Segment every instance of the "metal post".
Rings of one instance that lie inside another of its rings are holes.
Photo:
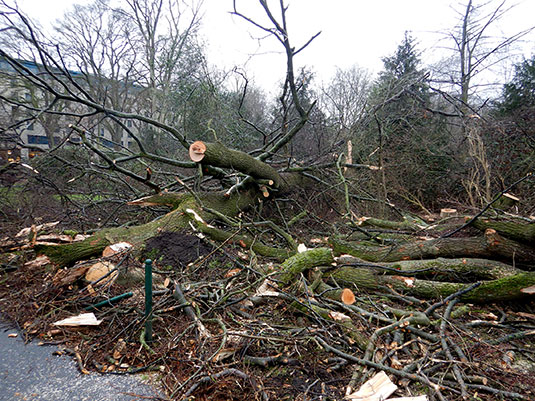
[[[96,304],[85,307],[84,310],[90,311],[91,310],[106,306],[112,306],[117,302],[123,299],[132,297],[134,293],[130,292],[128,292],[114,297],[108,300],[103,301]]]
[[[152,341],[152,262],[149,258],[145,262],[145,325],[145,339],[148,343]]]

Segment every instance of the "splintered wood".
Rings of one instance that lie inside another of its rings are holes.
[[[359,390],[356,392],[346,395],[345,399],[351,400],[368,401],[428,401],[428,397],[425,395],[414,397],[389,398],[398,388],[388,377],[385,372],[381,371],[375,375],[361,386]]]

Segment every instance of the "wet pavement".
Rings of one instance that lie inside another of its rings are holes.
[[[19,333],[0,322],[0,401],[109,401],[158,400],[158,392],[150,386],[142,382],[139,376],[118,375],[84,374],[80,373],[73,359],[66,356],[57,356],[52,353],[58,348],[51,346],[40,346],[35,343],[25,344]],[[17,333],[18,337],[9,337],[9,334]]]

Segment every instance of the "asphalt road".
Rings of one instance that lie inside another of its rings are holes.
[[[57,347],[47,346],[39,346],[35,343],[25,344],[21,338],[20,334],[14,338],[7,336],[11,333],[17,333],[15,329],[10,329],[0,323],[0,401],[121,401],[148,400],[157,399],[158,392],[153,388],[141,382],[140,376],[103,375],[97,374],[84,375],[79,372],[74,361],[70,357],[52,355]]]

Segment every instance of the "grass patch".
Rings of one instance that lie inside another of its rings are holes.
[[[104,196],[96,194],[69,194],[65,195],[62,195],[72,201],[76,201],[80,202],[84,201],[97,202],[107,200]],[[58,194],[57,194],[52,195],[52,196],[54,200],[60,201],[62,200],[62,196]]]

